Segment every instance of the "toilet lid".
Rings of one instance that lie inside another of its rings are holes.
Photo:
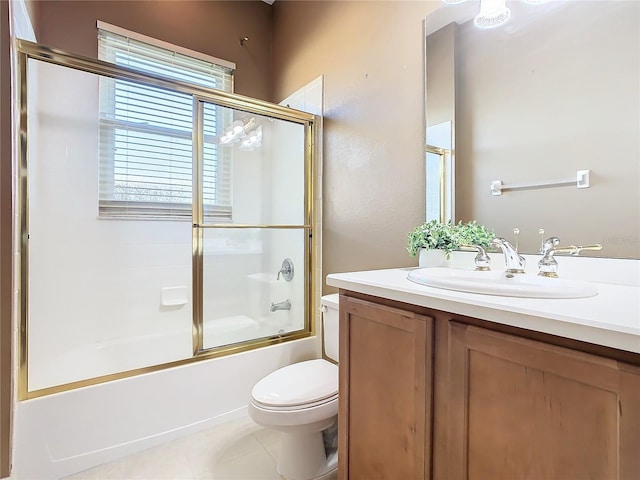
[[[252,396],[255,401],[267,406],[281,407],[301,405],[319,401],[337,395],[338,387],[338,366],[322,359],[316,359],[290,365],[277,370],[266,376],[255,385],[252,390]]]

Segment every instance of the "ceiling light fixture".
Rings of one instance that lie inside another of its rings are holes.
[[[506,0],[481,0],[480,5],[480,12],[474,19],[474,24],[479,28],[487,29],[496,27],[505,23],[508,21],[511,15],[511,10],[506,7]]]

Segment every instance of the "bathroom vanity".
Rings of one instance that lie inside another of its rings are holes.
[[[640,476],[640,299],[638,286],[598,284],[598,296],[578,299],[534,299],[472,294],[418,285],[407,280],[408,268],[328,275],[327,284],[340,288],[339,480],[404,479],[575,479],[579,478],[630,479]]]

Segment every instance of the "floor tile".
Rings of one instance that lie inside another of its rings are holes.
[[[85,471],[83,471],[68,477],[66,477],[66,480],[100,480],[99,471],[100,467],[96,467]]]
[[[276,471],[276,465],[274,460],[269,453],[263,449],[223,463],[214,463],[210,469],[197,473],[197,480],[282,480]]]
[[[280,453],[281,438],[281,433],[275,430],[262,428],[256,431],[254,435],[260,443],[271,455],[276,461]]]
[[[213,427],[98,467],[68,477],[64,480],[283,480],[277,473],[276,463],[280,448],[280,433],[257,425],[248,417],[242,417]],[[335,473],[322,480],[338,480]]]
[[[253,434],[261,428],[251,421],[240,420],[223,424],[208,430],[191,435],[180,442],[181,447],[189,460],[196,475],[201,475],[205,472],[212,472],[214,467],[258,452],[265,452],[264,448]]]
[[[165,445],[159,446],[120,461],[120,469],[117,468],[110,472],[106,470],[100,473],[100,480],[114,480],[118,479],[135,480],[195,480],[195,476],[190,462],[186,454],[172,442]]]

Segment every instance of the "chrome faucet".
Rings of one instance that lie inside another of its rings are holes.
[[[506,267],[506,273],[516,274],[517,273],[525,273],[526,261],[508,241],[503,238],[498,237],[491,240],[491,246],[500,248],[504,254]]]
[[[272,302],[270,309],[270,312],[274,312],[280,310],[290,310],[291,308],[291,303],[289,299],[286,300],[282,302],[274,303]]]

